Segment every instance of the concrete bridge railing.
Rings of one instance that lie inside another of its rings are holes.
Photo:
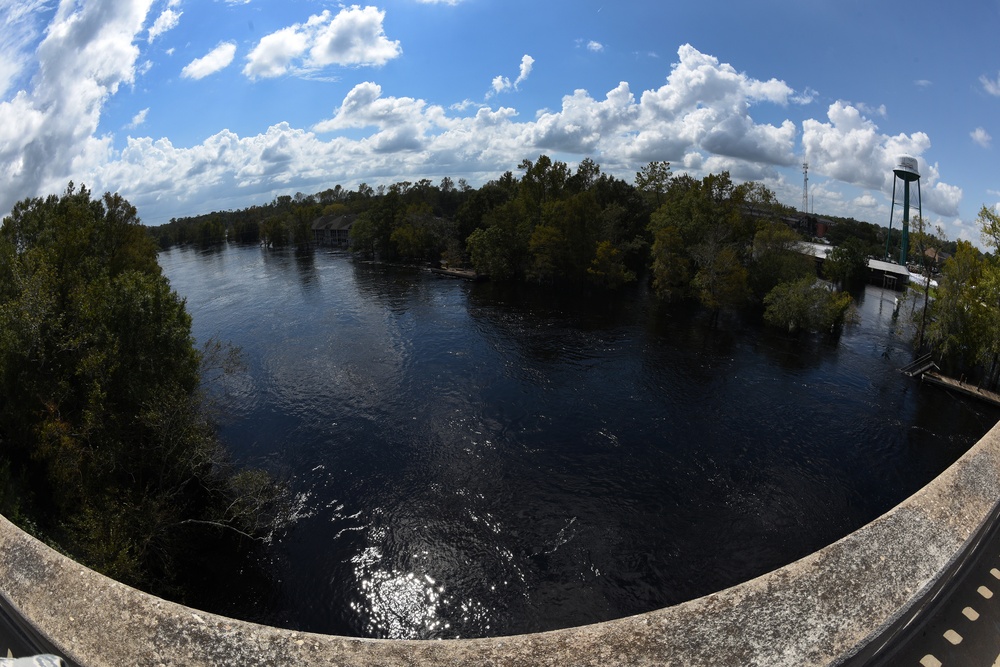
[[[212,666],[357,665],[411,666],[434,665],[595,665],[745,665],[792,666],[837,664],[849,658],[906,612],[922,592],[931,588],[993,511],[1000,496],[1000,429],[997,425],[970,451],[923,489],[881,517],[835,543],[792,564],[726,590],[668,608],[613,621],[552,632],[498,638],[425,642],[359,639],[294,632],[217,616],[152,597],[95,573],[62,556],[0,518],[0,595],[67,657],[83,667],[114,665]]]

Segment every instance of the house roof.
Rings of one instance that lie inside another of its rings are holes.
[[[330,231],[343,230],[349,230],[357,218],[357,214],[349,214],[345,215],[332,215],[322,216],[313,221],[312,228],[315,231],[330,230]]]

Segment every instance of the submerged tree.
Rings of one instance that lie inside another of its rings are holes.
[[[841,243],[833,248],[824,264],[823,269],[826,278],[846,290],[852,290],[864,285],[868,277],[868,259],[863,242],[853,237],[848,237]]]
[[[850,316],[852,301],[850,295],[844,292],[835,292],[813,278],[806,277],[792,282],[782,283],[771,290],[764,299],[765,308],[764,319],[770,325],[786,329],[790,334],[802,331],[829,332],[844,323]]]

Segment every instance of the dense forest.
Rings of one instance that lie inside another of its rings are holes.
[[[279,489],[264,472],[234,468],[217,438],[201,390],[207,373],[223,372],[232,361],[232,351],[217,343],[196,350],[185,305],[161,272],[154,243],[139,222],[136,209],[117,194],[93,199],[89,191],[71,184],[62,195],[19,201],[0,229],[0,512],[81,562],[120,581],[177,599],[196,601],[211,573],[231,564],[274,527]]]

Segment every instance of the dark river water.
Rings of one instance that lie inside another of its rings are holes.
[[[438,278],[426,271],[362,263],[343,253],[319,250],[312,256],[233,246],[213,252],[175,249],[159,255],[165,272],[187,303],[199,342],[214,336],[243,347],[247,368],[227,382],[222,437],[240,463],[265,468],[287,482],[294,499],[294,522],[274,536],[270,551],[271,593],[254,603],[253,619],[300,630],[371,637],[441,638],[515,634],[607,620],[680,602],[750,579],[825,546],[888,510],[946,468],[998,420],[999,412],[906,377],[896,370],[912,360],[906,336],[892,317],[895,293],[869,287],[859,305],[860,323],[836,338],[793,338],[742,320],[725,318],[714,328],[697,309],[655,307],[638,288],[626,293],[544,292]]]

